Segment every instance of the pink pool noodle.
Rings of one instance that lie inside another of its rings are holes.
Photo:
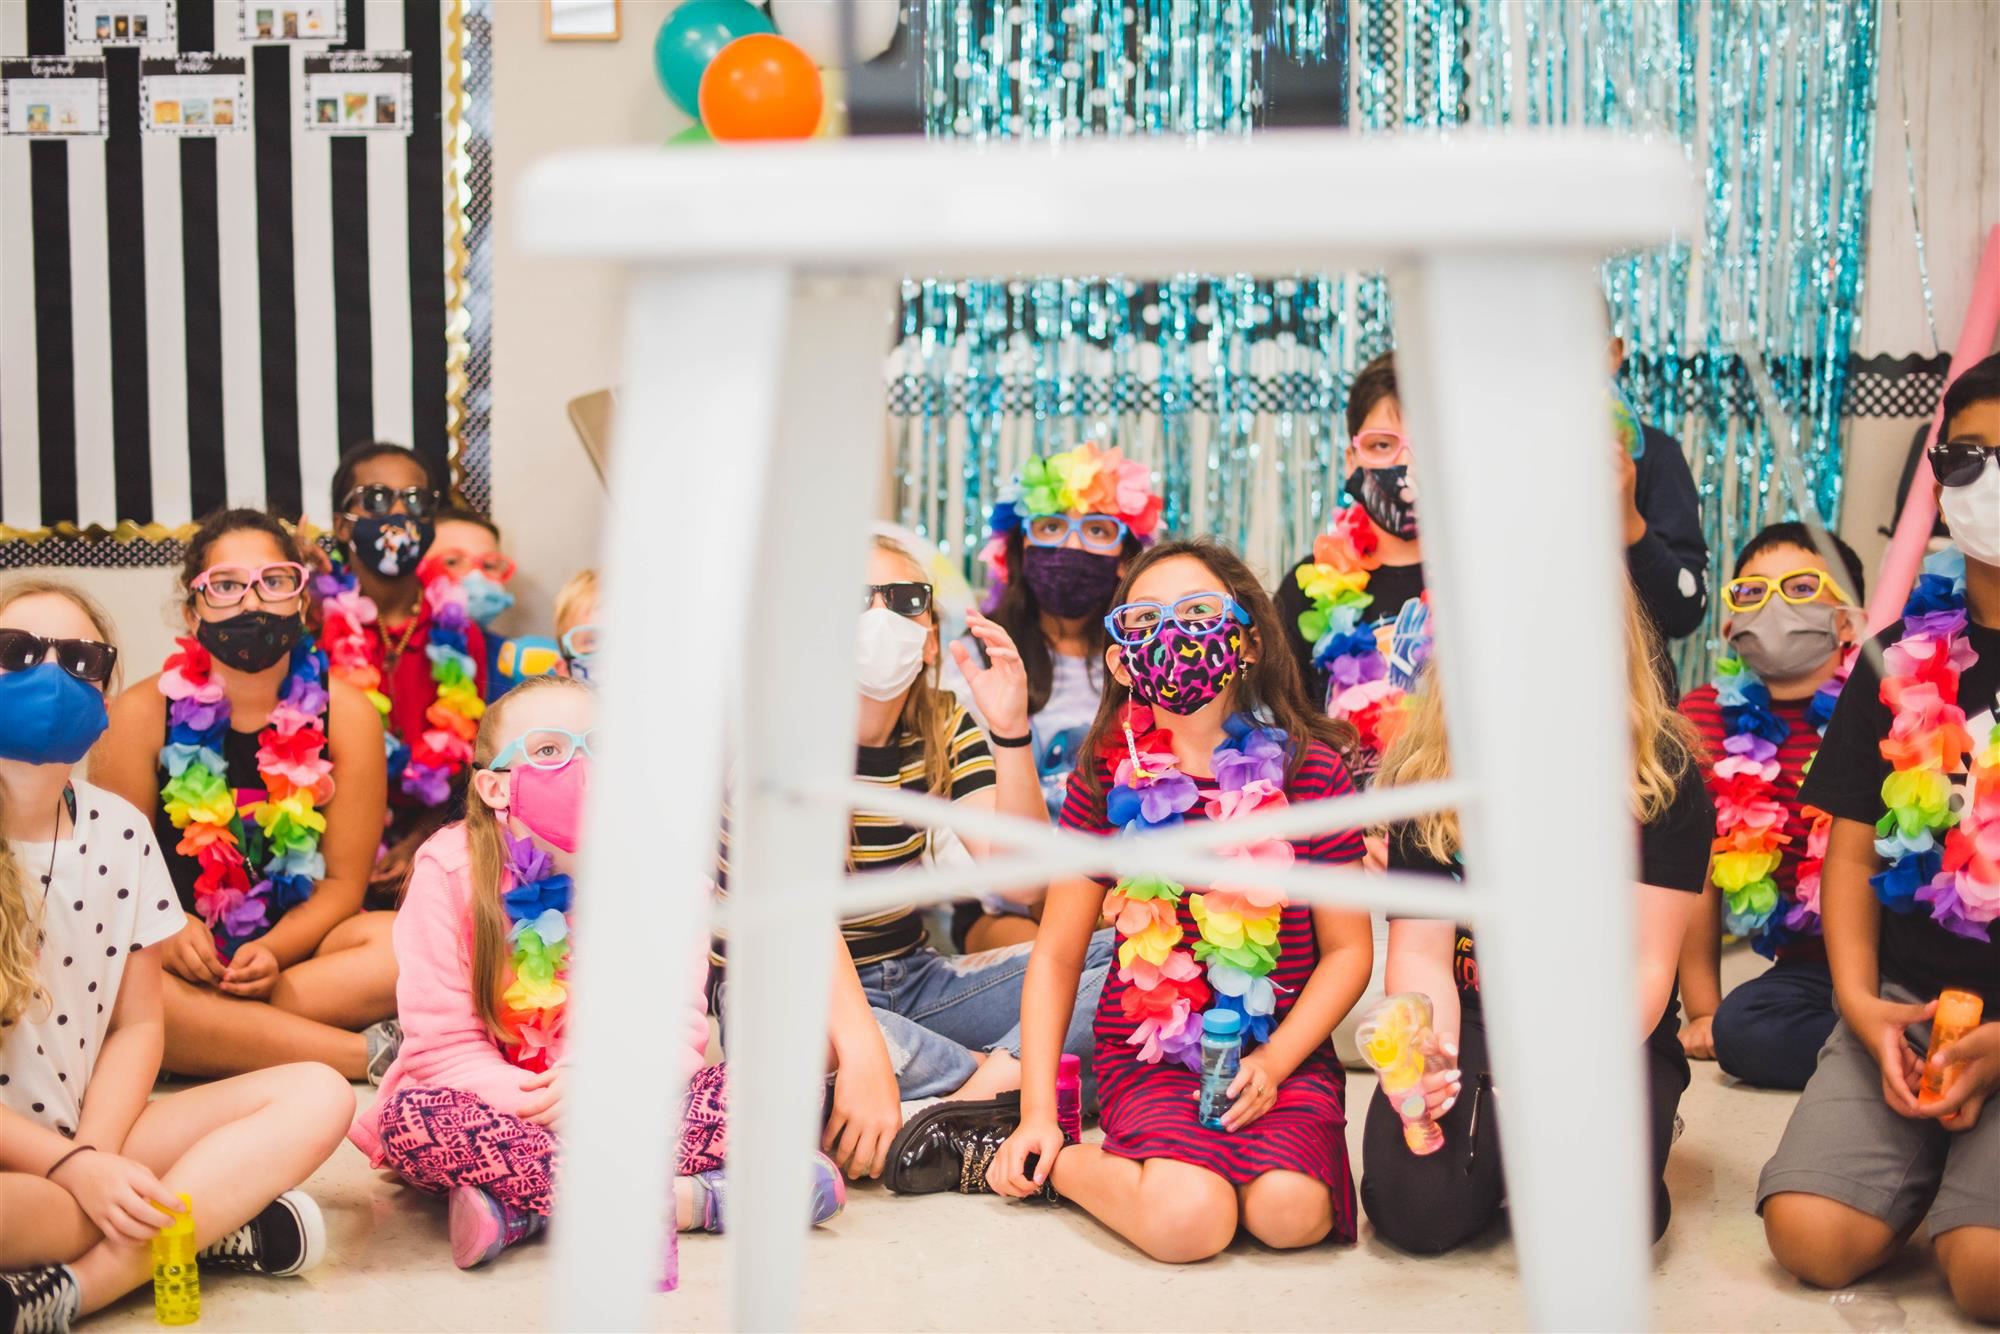
[[[1920,457],[1903,508],[1878,573],[1868,615],[1868,630],[1871,635],[1898,618],[1917,577],[1933,525],[1936,489],[1927,454]],[[1951,357],[1945,383],[1947,387],[1969,366],[1983,359],[1994,346],[1996,332],[2000,332],[2000,225],[1989,230],[1961,331]],[[1941,402],[1929,432],[1927,444],[1935,442],[1943,426]]]

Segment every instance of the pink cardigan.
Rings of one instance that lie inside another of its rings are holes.
[[[530,1074],[509,1062],[478,1016],[472,994],[470,956],[473,932],[470,904],[469,852],[463,825],[454,822],[426,841],[416,853],[407,892],[392,929],[399,970],[396,1001],[404,1035],[400,1051],[385,1077],[374,1101],[354,1121],[348,1138],[378,1167],[382,1162],[379,1110],[399,1088],[451,1088],[472,1094],[497,1110],[513,1115],[539,1092],[522,1088]],[[687,1013],[686,1045],[692,1070],[704,1064],[707,1036],[705,1008],[698,988]]]

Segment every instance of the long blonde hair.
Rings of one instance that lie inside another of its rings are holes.
[[[953,721],[958,708],[956,697],[939,684],[943,645],[939,642],[941,620],[934,600],[931,615],[931,634],[939,649],[931,663],[924,667],[910,687],[899,718],[899,731],[916,734],[923,746],[925,782],[930,795],[949,798],[951,789]],[[873,538],[875,548],[900,558],[916,573],[916,582],[932,582],[917,557],[892,538],[878,535]]]
[[[510,955],[509,926],[504,907],[507,863],[502,818],[473,791],[467,791],[465,825],[471,881],[470,902],[473,923],[472,994],[479,1017],[496,1041],[507,1043],[517,1039],[499,1020],[500,993],[505,983],[505,966]],[[491,764],[505,738],[504,719],[516,702],[539,691],[554,689],[589,690],[583,682],[556,675],[526,678],[486,709],[474,741],[474,764],[481,767]]]
[[[1692,779],[1701,742],[1691,724],[1672,706],[1660,676],[1656,635],[1634,597],[1627,595],[1625,632],[1630,704],[1628,712],[1635,764],[1629,800],[1634,816],[1642,825],[1655,819],[1670,806],[1681,783]],[[1432,669],[1409,700],[1404,727],[1384,755],[1375,782],[1381,786],[1407,785],[1446,779],[1450,774],[1444,704],[1438,674]],[[1449,863],[1462,847],[1457,813],[1443,810],[1418,817],[1408,826],[1415,849],[1435,860]]]
[[[38,963],[37,917],[42,904],[31,914],[24,875],[6,838],[0,835],[0,1023],[17,1021],[42,992]],[[90,620],[101,642],[116,644],[110,618],[92,598],[70,584],[44,580],[17,580],[0,589],[0,611],[29,596],[54,595],[70,601]],[[0,790],[0,828],[4,828],[6,815],[4,790]],[[116,677],[103,687],[109,695]]]

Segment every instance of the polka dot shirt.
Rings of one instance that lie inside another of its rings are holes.
[[[39,917],[39,971],[45,997],[31,1002],[25,1015],[0,1029],[0,1103],[65,1135],[73,1134],[80,1118],[81,1102],[106,1034],[129,954],[175,935],[187,923],[148,822],[126,800],[80,780],[74,783],[76,827],[72,837],[54,844],[13,841],[10,846],[22,877],[31,923]]]

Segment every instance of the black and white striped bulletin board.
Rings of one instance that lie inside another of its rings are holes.
[[[326,523],[330,477],[342,448],[367,438],[397,441],[464,469],[468,336],[466,253],[464,64],[468,8],[486,32],[482,0],[6,0],[0,0],[0,81],[19,110],[0,135],[0,564],[134,564],[175,558],[175,535],[216,506],[247,503]],[[37,75],[102,72],[102,134],[77,134],[79,101]]]

